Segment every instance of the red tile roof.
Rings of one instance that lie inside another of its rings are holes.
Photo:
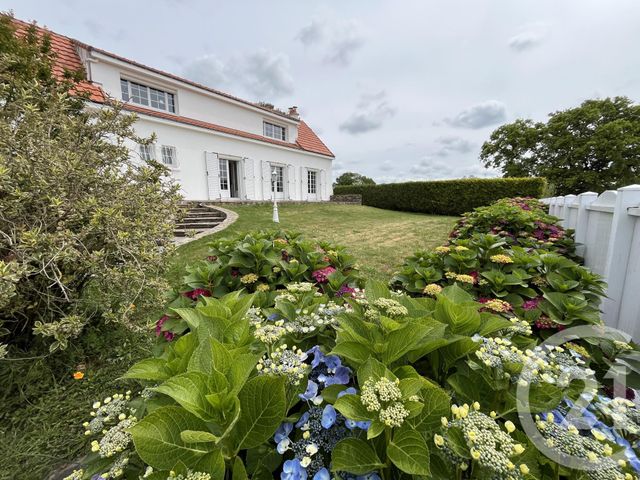
[[[65,72],[70,72],[85,71],[76,48],[75,41],[69,38],[47,30],[41,27],[36,27],[36,31],[38,35],[49,34],[51,42],[51,48],[55,55],[55,62],[53,68],[53,73],[56,78],[60,79],[64,78]],[[76,90],[80,92],[88,92],[91,101],[104,102],[105,98],[103,91],[98,85],[88,81],[81,81],[76,84]],[[25,35],[30,24],[13,18],[17,35]]]
[[[333,157],[336,157],[331,151],[305,122],[301,120],[298,129],[298,135],[296,143],[304,150],[310,151]]]
[[[91,46],[41,27],[36,27],[38,34],[44,35],[46,33],[50,35],[52,50],[56,56],[56,61],[54,67],[54,73],[59,79],[64,76],[65,71],[85,70],[78,54],[78,47],[86,48],[130,64],[202,89],[210,92],[287,118],[296,120],[296,118],[261,106],[163,71],[146,66],[139,63]],[[300,120],[298,127],[298,137],[295,143],[281,141],[260,135],[186,117],[154,110],[128,103],[124,106],[128,110],[155,117],[169,120],[227,134],[327,156],[334,157],[334,155],[305,122]],[[86,80],[78,83],[76,87],[78,91],[89,93],[90,100],[99,103],[105,103],[107,98],[100,86],[95,83]],[[18,34],[23,36],[30,24],[13,18]]]

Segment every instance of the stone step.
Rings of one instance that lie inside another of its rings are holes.
[[[195,235],[205,230],[191,229],[177,228],[175,229],[174,230],[174,236],[177,237],[185,237]]]
[[[197,213],[220,213],[222,214],[223,212],[213,209],[206,207],[193,207],[191,208],[185,209],[187,212],[192,213],[190,212]]]
[[[198,223],[193,223],[181,222],[176,224],[176,228],[196,229],[201,230],[206,230],[212,228],[213,228],[221,223],[221,222]]]
[[[220,222],[224,220],[224,217],[218,216],[194,216],[188,215],[190,216],[183,217],[180,221],[180,223],[205,223]]]
[[[211,210],[204,212],[199,212],[189,211],[185,212],[186,217],[187,216],[200,217],[217,217],[224,218],[226,215],[222,212],[215,211]]]

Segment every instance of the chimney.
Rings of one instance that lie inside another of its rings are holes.
[[[291,106],[293,107],[289,107],[288,112],[289,116],[296,117],[294,118],[299,118],[299,114],[297,110],[297,106]]]

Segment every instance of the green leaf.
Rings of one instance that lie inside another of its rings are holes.
[[[186,443],[216,443],[220,438],[207,431],[184,430],[180,434],[182,441]]]
[[[286,415],[286,398],[284,378],[263,375],[255,377],[247,382],[239,393],[240,407],[241,414],[235,426],[234,433],[236,444],[239,449],[245,449],[255,447],[267,440],[275,431]]]
[[[214,450],[204,444],[188,444],[181,439],[181,432],[186,430],[201,431],[207,431],[206,424],[196,416],[177,406],[159,408],[144,418],[131,429],[133,440],[137,453],[144,462],[156,469],[163,470],[170,470],[177,462],[181,462],[192,466]]]
[[[406,425],[394,431],[393,437],[387,447],[387,454],[390,460],[402,471],[408,474],[426,476],[430,475],[429,464],[429,450],[425,441],[421,434]]]
[[[386,365],[390,365],[407,353],[417,347],[432,329],[431,326],[422,325],[418,323],[407,323],[404,327],[390,332],[386,337],[386,348],[381,357],[382,362]]]
[[[383,377],[387,377],[391,379],[395,380],[395,376],[389,371],[387,369],[384,364],[373,358],[370,358],[358,369],[357,374],[359,384],[363,385],[367,379],[372,378],[377,380]]]
[[[372,414],[366,410],[365,406],[362,404],[360,395],[352,394],[347,394],[337,399],[334,405],[335,409],[348,419],[356,421],[364,421],[369,420],[372,416]]]
[[[171,377],[171,373],[167,369],[165,360],[158,358],[148,358],[134,364],[122,377],[123,378],[156,381],[161,380],[165,380]]]
[[[379,298],[390,298],[391,296],[388,288],[383,282],[369,279],[366,283],[365,290],[365,294],[368,301],[372,303]]]
[[[480,330],[481,320],[480,316],[476,306],[470,305],[463,305],[452,301],[441,295],[437,301],[434,314],[437,320],[448,324],[452,332],[456,334],[467,335],[472,335]]]
[[[482,324],[478,333],[482,336],[487,336],[492,333],[509,327],[513,325],[510,321],[504,318],[494,315],[492,315],[487,318],[483,318]]]
[[[242,460],[239,456],[236,456],[233,467],[233,471],[232,480],[248,480],[248,476]]]
[[[351,361],[350,362],[356,366],[363,364],[372,354],[372,352],[368,346],[362,343],[354,341],[344,341],[337,344],[329,354],[336,355]]]
[[[369,443],[363,440],[356,438],[346,438],[337,443],[332,453],[332,460],[331,467],[333,472],[340,471],[346,472],[358,475],[363,475],[367,473],[381,469],[386,466],[378,457]]]
[[[450,416],[450,399],[445,391],[438,387],[429,388],[423,389],[421,393],[424,405],[420,414],[415,417],[408,420],[414,429],[422,433],[426,436],[441,425],[441,418]]]
[[[153,390],[169,396],[187,410],[205,421],[212,421],[215,417],[215,410],[211,404],[206,400],[206,395],[210,393],[208,378],[206,375],[200,372],[190,372],[174,376]]]
[[[369,440],[377,437],[384,432],[385,426],[378,418],[374,418],[371,422],[369,427],[367,430],[367,440]]]

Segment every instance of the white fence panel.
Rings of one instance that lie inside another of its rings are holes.
[[[584,257],[585,265],[593,271],[603,276],[607,284],[607,297],[602,304],[603,318],[606,324],[631,334],[637,342],[640,337],[640,185],[632,185],[613,191],[607,191],[599,195],[593,192],[542,199],[549,207],[549,213],[559,218],[563,227],[574,229],[578,254]]]

